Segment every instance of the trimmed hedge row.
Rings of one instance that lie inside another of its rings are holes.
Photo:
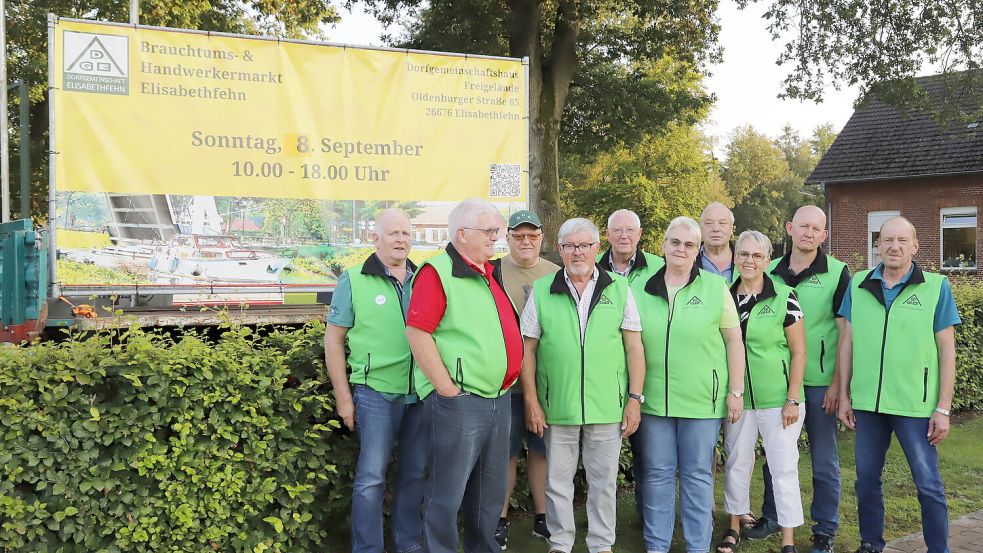
[[[343,516],[347,513],[356,444],[334,432],[338,426],[322,374],[322,324],[313,324],[298,330],[279,330],[263,336],[247,328],[229,327],[215,340],[191,332],[175,337],[136,328],[0,351],[0,550],[41,552],[316,551],[325,539],[348,531]]]
[[[345,542],[357,444],[336,421],[323,367],[323,324],[313,323],[299,329],[282,329],[264,333],[230,325],[216,339],[190,331],[176,336],[136,328],[0,350],[0,550],[22,552],[221,551],[276,552],[325,550],[325,543]],[[960,410],[983,410],[983,289],[960,284],[954,287],[963,323],[957,330],[957,383],[954,408]],[[527,506],[522,477],[513,504]],[[622,454],[622,474],[630,479],[630,452]]]

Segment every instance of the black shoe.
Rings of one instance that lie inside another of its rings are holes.
[[[508,524],[505,518],[500,518],[495,533],[495,538],[498,543],[503,551],[507,549],[508,533]]]
[[[833,553],[834,545],[833,538],[824,534],[814,534],[812,538],[812,545],[810,553]]]
[[[537,516],[534,521],[532,532],[533,537],[534,536],[548,541],[551,535],[547,527],[546,522],[544,517]]]
[[[856,553],[882,553],[877,549],[871,544],[866,543],[861,543],[860,547],[856,551]]]
[[[792,544],[790,545],[786,545],[782,546],[781,551],[781,553],[797,553],[796,545]]]
[[[743,533],[745,538],[754,539],[764,539],[771,535],[778,533],[781,529],[777,522],[772,521],[763,516],[762,516],[751,526],[745,529]]]

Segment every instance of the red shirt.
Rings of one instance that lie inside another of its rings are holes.
[[[406,324],[430,333],[434,332],[440,323],[446,310],[447,300],[439,275],[432,265],[424,265],[419,271],[415,278],[408,311]],[[503,331],[507,357],[507,369],[501,390],[507,389],[519,378],[523,353],[523,345],[518,323],[512,303],[498,281],[491,277],[493,270],[492,264],[487,262],[480,268],[465,259],[468,265],[483,277],[488,283],[494,299]]]

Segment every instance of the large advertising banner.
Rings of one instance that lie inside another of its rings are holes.
[[[331,282],[338,252],[368,244],[375,212],[390,206],[404,207],[414,221],[414,246],[437,248],[447,239],[439,218],[449,204],[476,195],[498,203],[506,214],[527,202],[528,146],[526,67],[521,60],[349,47],[165,29],[53,19],[51,37],[53,179],[55,184],[59,283],[66,284],[241,282]]]

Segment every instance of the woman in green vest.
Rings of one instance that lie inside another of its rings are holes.
[[[716,550],[721,553],[734,553],[739,545],[743,514],[750,511],[750,480],[754,465],[757,440],[761,436],[772,477],[778,522],[782,533],[782,553],[796,553],[793,537],[794,528],[804,523],[798,472],[798,439],[804,419],[802,387],[806,359],[805,334],[802,311],[792,288],[765,276],[772,252],[772,244],[766,236],[756,231],[745,231],[737,238],[735,259],[740,276],[731,288],[740,319],[746,354],[746,367],[744,379],[744,415],[739,421],[725,424],[725,510],[731,515],[730,524]]]
[[[666,229],[663,247],[666,265],[650,278],[636,300],[642,323],[642,335],[646,364],[641,423],[632,440],[640,511],[643,518],[643,536],[647,551],[669,551],[675,520],[675,494],[678,471],[680,511],[687,551],[694,553],[710,551],[712,526],[714,450],[723,416],[735,422],[743,411],[744,351],[736,308],[725,278],[699,269],[695,264],[701,240],[700,226],[689,217],[676,217]]]

